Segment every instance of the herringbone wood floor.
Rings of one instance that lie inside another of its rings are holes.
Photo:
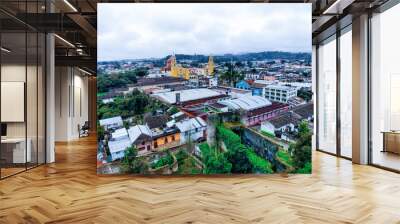
[[[348,161],[317,152],[313,155],[314,173],[310,175],[295,175],[287,177],[278,175],[260,176],[202,177],[146,177],[116,176],[100,177],[96,175],[96,145],[95,138],[88,138],[80,141],[57,145],[57,163],[40,167],[10,178],[0,181],[0,223],[175,223],[320,223],[400,223],[400,175],[366,166],[353,165]]]

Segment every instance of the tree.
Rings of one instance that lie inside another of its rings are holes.
[[[210,148],[210,146],[206,143],[204,143],[199,145],[201,152],[202,158],[203,164],[204,162],[205,167],[203,171],[206,174],[213,174],[230,173],[231,171],[232,165],[226,158],[226,157],[225,153],[223,153],[219,152],[216,148]]]
[[[305,88],[301,88],[299,91],[298,89],[297,96],[303,99],[308,102],[312,99],[312,92],[304,89]]]
[[[130,117],[138,118],[142,117],[143,114],[147,112],[151,112],[159,109],[164,111],[168,106],[161,102],[155,99],[153,99],[147,95],[137,90],[134,90],[129,94],[123,97],[121,96],[114,98],[114,102],[106,104],[104,104],[99,101],[98,104],[98,120],[102,119],[117,116],[122,116],[122,118],[132,118]]]
[[[235,70],[233,65],[230,63],[225,63],[225,68],[226,66],[228,70],[221,74],[220,79],[224,81],[226,83],[231,86],[235,86],[237,82],[244,79],[244,75]]]
[[[97,133],[98,141],[103,140],[104,140],[104,133],[105,131],[103,126],[97,125]]]
[[[308,126],[308,122],[304,120],[299,124],[298,131],[298,139],[296,143],[295,144],[291,144],[289,148],[289,152],[292,153],[294,167],[298,170],[304,169],[308,162],[309,163],[311,164],[311,139],[312,135]]]
[[[180,111],[176,106],[172,106],[169,110],[168,108],[168,114],[171,115],[178,113]]]
[[[243,67],[244,65],[245,64],[240,61],[237,61],[235,64],[235,66],[239,67]]]
[[[312,170],[312,166],[311,162],[308,162],[308,164],[307,162],[303,168],[299,169],[296,171],[297,173],[306,174],[310,174]]]
[[[222,140],[225,144],[227,149],[226,156],[229,162],[232,163],[232,173],[251,173],[252,165],[247,155],[248,148],[241,143],[240,137],[231,130],[224,127],[221,125],[217,127],[217,137]]]
[[[139,77],[143,77],[148,75],[148,70],[145,68],[140,68],[136,69],[134,73],[135,75],[135,76]]]
[[[251,163],[247,155],[247,149],[244,145],[240,144],[238,145],[230,148],[227,153],[227,158],[230,163],[232,163],[232,168],[231,172],[234,173],[251,173],[253,168]]]
[[[132,147],[128,147],[125,151],[125,155],[123,159],[122,160],[122,165],[125,170],[130,173],[144,173],[146,172],[148,167],[144,160],[144,159],[137,157],[137,150],[135,147],[131,146]]]
[[[142,77],[148,74],[148,71],[145,69],[137,69],[139,70],[131,71],[126,71],[117,73],[105,74],[99,74],[97,78],[97,83],[98,91],[99,93],[103,93],[108,92],[115,88],[120,88],[127,87],[128,85],[137,83],[137,77]]]
[[[302,120],[304,121],[300,122],[298,129],[299,136],[302,137],[308,137],[309,134],[310,136],[310,131],[308,123],[306,120]],[[311,141],[311,137],[309,140]]]
[[[220,153],[215,150],[215,155],[210,157],[209,158],[206,163],[205,173],[208,174],[214,174],[229,173],[231,172],[232,164],[227,160],[223,154],[224,153]]]

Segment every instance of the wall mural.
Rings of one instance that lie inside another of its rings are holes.
[[[231,174],[311,173],[311,140],[314,124],[311,67],[311,4],[224,4],[220,3],[198,4],[119,4],[106,3],[98,5],[98,92],[97,97],[98,135],[97,174],[142,174],[146,175]]]

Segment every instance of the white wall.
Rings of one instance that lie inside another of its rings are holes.
[[[78,69],[70,67],[56,67],[56,80],[55,87],[56,85],[55,98],[55,141],[70,141],[79,138],[78,125],[83,125],[85,121],[88,121],[88,78],[81,72]]]
[[[32,127],[32,130],[36,130],[36,121],[37,117],[36,112],[37,103],[36,94],[36,88],[28,88],[36,85],[36,80],[32,80],[31,75],[33,72],[36,76],[36,67],[30,66],[26,67],[25,64],[21,65],[22,64],[3,64],[1,68],[1,81],[6,82],[22,82],[26,83],[26,71],[28,72],[28,76],[27,101],[27,106],[30,108],[27,108],[28,134],[28,138]],[[26,122],[7,122],[8,126],[7,131],[8,137],[25,137],[25,128]],[[7,108],[2,108],[2,110],[7,110]],[[24,108],[21,109],[24,110]]]
[[[26,84],[26,107],[24,101],[22,107],[17,108],[5,107],[1,108],[2,112],[13,113],[17,113],[17,111],[11,111],[14,110],[19,110],[18,113],[23,113],[23,117],[26,111],[26,120],[23,118],[21,122],[7,122],[7,138],[24,138],[25,134],[29,140],[29,147],[32,151],[31,155],[33,159],[31,161],[36,162],[37,157],[39,159],[38,163],[44,163],[44,159],[45,141],[44,137],[45,133],[44,126],[45,126],[44,113],[44,83],[42,70],[41,66],[37,67],[36,65],[27,65],[19,63],[4,63],[1,67],[1,82],[20,82]],[[20,94],[24,95],[24,89],[18,90]],[[7,97],[7,95],[2,95],[2,98]],[[6,89],[2,89],[3,94],[8,94],[3,92]]]

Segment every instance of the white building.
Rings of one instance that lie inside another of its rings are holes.
[[[126,129],[125,128],[122,128],[118,129],[111,133],[111,139],[114,140],[120,140],[128,137],[128,133]]]
[[[210,78],[209,79],[209,87],[217,87],[218,85],[218,78],[216,77],[212,77]]]
[[[214,89],[213,90],[218,92],[220,92],[219,93],[231,96],[231,98],[239,98],[247,96],[252,96],[252,92],[253,91],[249,90],[242,89],[222,86]]]
[[[113,161],[117,159],[121,159],[124,155],[126,148],[131,146],[131,142],[128,135],[126,128],[119,128],[112,132],[110,141],[108,141],[108,145],[111,155]]]
[[[171,104],[176,104],[178,99],[179,103],[183,103],[189,101],[204,99],[208,98],[213,97],[221,96],[222,94],[216,91],[210,89],[204,88],[198,88],[194,89],[190,89],[160,93],[152,94],[152,96],[166,103]]]
[[[105,130],[113,129],[117,129],[118,128],[123,127],[123,121],[120,115],[115,117],[104,119],[99,120],[100,126],[104,127]]]
[[[103,98],[102,103],[106,104],[114,102],[114,99],[112,98],[106,98],[108,99],[104,99]]]
[[[260,78],[260,74],[256,73],[246,73],[245,75],[245,79],[249,79],[256,80]]]
[[[283,85],[290,85],[288,86],[296,87],[297,91],[298,90],[302,88],[306,88],[304,89],[311,90],[312,88],[312,82],[281,82],[278,84]]]
[[[280,133],[295,131],[296,124],[297,125],[300,121],[300,116],[296,114],[289,112],[261,123],[261,130],[270,134],[275,135],[275,132],[279,131]]]
[[[221,104],[228,106],[229,109],[233,110],[237,110],[242,109],[240,110],[248,111],[264,107],[269,106],[272,104],[269,100],[264,98],[260,96],[253,96],[249,95],[251,96],[245,96],[235,99],[224,100],[219,102]]]
[[[195,118],[188,119],[180,121],[175,124],[181,133],[180,138],[181,143],[183,144],[187,142],[188,140],[195,141],[196,141],[202,138],[205,138],[205,133],[207,128],[207,124],[206,123],[203,119],[199,117],[195,117]]]
[[[129,138],[132,144],[136,146],[139,155],[142,155],[147,153],[151,151],[152,147],[152,133],[148,126],[146,125],[135,125],[137,126],[130,127],[128,131],[129,135]]]
[[[265,98],[269,99],[269,100],[283,103],[287,103],[290,98],[298,96],[297,95],[297,88],[288,86],[278,85],[267,85],[269,86],[265,87]]]
[[[112,161],[123,158],[125,154],[125,150],[129,147],[131,146],[131,142],[129,138],[122,138],[124,139],[113,141],[109,141],[108,144],[109,149],[111,156]]]
[[[254,83],[266,85],[271,85],[276,84],[279,82],[275,80],[255,80]]]

